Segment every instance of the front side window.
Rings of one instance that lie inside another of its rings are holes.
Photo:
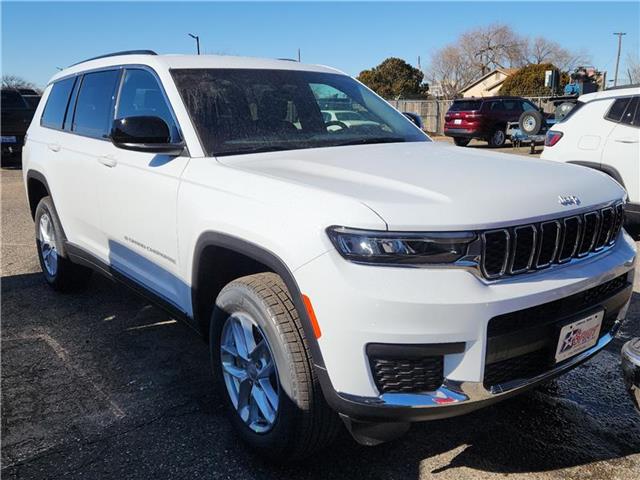
[[[605,117],[607,119],[616,122],[620,121],[631,99],[628,97],[626,98],[620,98],[615,100],[609,110]]]
[[[534,106],[534,105],[530,103],[525,101],[526,102],[522,102],[522,110],[525,111],[529,111],[538,110],[538,108]]]
[[[205,150],[209,156],[231,155],[257,152],[378,143],[429,141],[428,137],[416,128],[400,113],[356,81],[345,75],[317,72],[277,70],[226,69],[179,69],[171,71],[172,75]],[[360,121],[340,121],[337,112],[355,115]]]
[[[167,124],[171,133],[172,142],[179,142],[179,133],[171,111],[166,101],[162,90],[155,77],[151,72],[141,69],[127,69],[125,73],[119,97],[116,115],[116,118],[121,118],[135,116],[154,116],[163,119]]]
[[[78,94],[72,128],[75,133],[98,138],[107,138],[112,125],[115,93],[118,82],[120,71],[116,70],[98,72],[85,74]]]
[[[52,87],[45,106],[41,119],[41,125],[45,127],[60,129],[62,128],[64,119],[67,111],[70,95],[76,80],[75,76],[55,82]]]

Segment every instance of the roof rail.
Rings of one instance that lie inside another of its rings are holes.
[[[636,84],[631,84],[619,85],[611,87],[606,88],[604,91],[617,90],[629,88],[635,88],[640,87],[640,83],[634,83]]]
[[[157,55],[156,51],[150,50],[128,50],[126,51],[122,51],[110,53],[90,58],[75,63],[69,66],[73,66],[90,61],[114,56],[131,55]]]

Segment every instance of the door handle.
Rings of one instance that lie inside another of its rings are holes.
[[[111,168],[116,166],[117,162],[116,158],[111,155],[103,155],[98,157],[98,161],[104,165]]]
[[[614,140],[615,142],[627,144],[632,144],[639,143],[640,140],[627,138],[620,138]]]
[[[50,150],[54,152],[59,152],[61,148],[60,145],[56,144],[48,144],[49,151]]]

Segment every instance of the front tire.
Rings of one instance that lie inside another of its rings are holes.
[[[309,347],[296,308],[282,279],[274,273],[260,273],[238,279],[226,285],[217,298],[210,325],[210,344],[211,360],[218,391],[226,400],[231,421],[244,442],[260,454],[272,460],[293,461],[307,457],[326,445],[334,438],[340,425],[339,417],[326,404],[313,368]]]
[[[35,232],[38,257],[46,281],[55,291],[68,292],[79,290],[85,287],[92,271],[85,267],[75,264],[68,258],[65,248],[65,237],[51,197],[47,196],[41,199],[36,208],[35,217]]]

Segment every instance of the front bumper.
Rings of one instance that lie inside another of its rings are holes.
[[[332,250],[294,272],[301,289],[311,300],[322,331],[319,343],[324,363],[318,370],[324,394],[334,409],[352,418],[364,421],[398,421],[409,422],[460,415],[511,396],[570,369],[594,355],[608,344],[626,313],[632,287],[618,293],[616,325],[603,335],[595,346],[538,375],[496,387],[486,388],[484,380],[486,362],[488,322],[494,317],[552,302],[594,287],[623,275],[632,283],[636,248],[628,235],[622,235],[609,251],[572,264],[490,283],[484,282],[469,271],[458,269],[409,269],[363,266],[347,262]],[[409,345],[464,344],[463,351],[444,355],[444,379],[440,387],[432,391],[415,393],[381,392],[377,387],[367,355],[367,346],[373,343]]]

